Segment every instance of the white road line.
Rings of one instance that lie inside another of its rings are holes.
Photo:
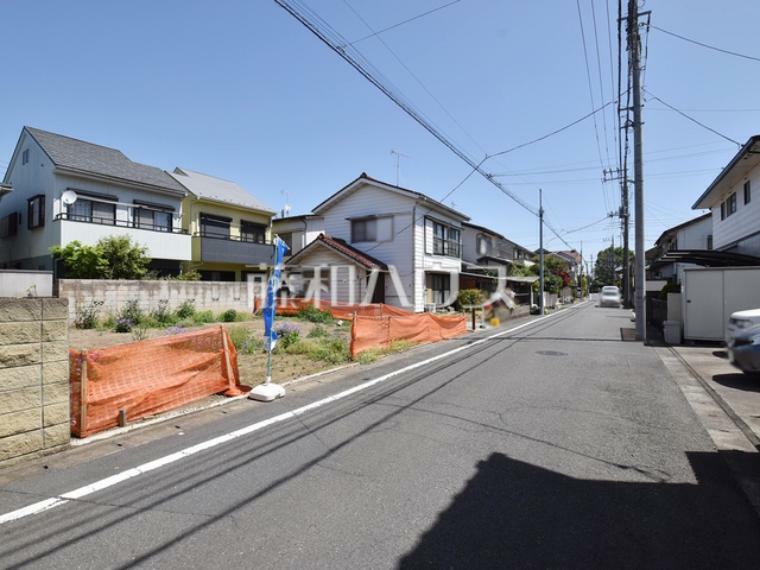
[[[369,380],[343,391],[298,408],[249,425],[138,466],[60,495],[43,500],[13,511],[0,515],[0,525],[40,513],[65,504],[72,500],[76,500],[173,463],[201,452],[250,434],[277,423],[294,418],[308,412],[357,393],[395,377],[458,353],[469,350],[492,339],[506,335],[523,328],[544,321],[566,311],[558,311],[472,342]],[[584,306],[587,301],[574,306],[571,310]]]

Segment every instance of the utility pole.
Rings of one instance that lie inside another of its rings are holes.
[[[539,314],[544,316],[544,256],[543,233],[543,223],[544,211],[542,203],[542,189],[539,188],[539,240],[540,244],[539,249],[539,261],[540,265],[539,272]]]
[[[630,285],[631,287],[630,274],[629,245],[629,207],[628,186],[627,175],[624,176],[621,187],[622,195],[621,212],[620,216],[622,221],[623,237],[623,280],[622,284],[623,294],[624,306],[630,308],[631,304]]]
[[[637,338],[646,343],[645,269],[644,232],[644,202],[642,148],[642,132],[640,70],[640,43],[637,4],[637,0],[628,0],[628,14],[627,23],[630,71],[632,76],[634,146],[634,182],[635,224],[635,269],[634,273],[635,285],[635,301],[634,306]]]

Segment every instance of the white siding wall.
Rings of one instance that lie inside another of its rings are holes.
[[[361,302],[366,290],[367,273],[365,269],[352,263],[344,257],[323,246],[315,246],[313,250],[304,254],[299,260],[299,264],[303,267],[322,267],[320,277],[329,277],[333,271],[330,283],[330,291],[321,293],[322,300],[329,301],[333,300],[342,303],[353,302],[357,303]],[[297,277],[289,281],[294,295],[300,295],[305,293],[308,286],[302,279]],[[334,299],[331,294],[335,291]]]
[[[679,250],[688,249],[707,249],[707,236],[713,233],[712,218],[707,218],[697,223],[692,224],[678,231],[677,236],[677,244]]]
[[[416,311],[424,311],[425,301],[425,291],[426,287],[425,272],[451,272],[450,284],[452,291],[458,289],[458,274],[461,270],[461,259],[445,256],[435,255],[425,252],[432,252],[432,239],[433,235],[432,222],[429,217],[462,229],[461,220],[422,206],[418,206],[415,227],[415,257],[417,264],[415,273],[414,302]]]
[[[365,242],[350,244],[358,249],[396,268],[406,295],[410,302],[413,297],[414,275],[412,264],[412,212],[414,205],[414,200],[400,194],[365,184],[349,195],[339,201],[322,215],[324,222],[324,233],[351,243],[351,218],[376,215],[393,215],[391,239],[381,242]],[[401,299],[390,278],[386,277],[385,299],[387,304],[401,306]]]
[[[755,167],[749,174],[748,178],[751,182],[752,198],[750,204],[744,205],[743,188],[744,179],[739,182],[722,196],[721,200],[725,200],[732,192],[736,192],[737,198],[737,212],[723,220],[720,219],[720,202],[712,210],[714,249],[721,249],[756,232],[760,232],[760,167]],[[746,244],[741,244],[733,251],[750,255],[760,256],[760,249],[755,241],[750,241]]]
[[[14,190],[0,200],[0,217],[4,217],[13,212],[21,212],[21,222],[16,236],[0,240],[0,263],[45,256],[50,264],[50,247],[59,243],[60,227],[53,222],[54,194],[54,165],[35,141],[25,131],[20,141],[17,159],[11,164],[8,179]],[[45,222],[44,227],[31,230],[27,229],[27,199],[38,194],[45,194]],[[29,160],[27,164],[22,164],[22,151],[29,148]],[[23,269],[39,269],[36,266]],[[51,269],[49,264],[44,269]]]
[[[321,218],[316,217],[303,220],[273,220],[273,233],[283,234],[292,233],[292,250],[288,252],[288,255],[292,255],[298,252],[315,239],[324,231],[323,222]]]

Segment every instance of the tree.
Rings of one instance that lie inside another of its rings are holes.
[[[99,240],[97,247],[99,247],[106,262],[107,267],[104,278],[109,279],[140,279],[146,274],[151,260],[147,255],[147,248],[133,242],[129,236],[112,236]]]
[[[54,257],[62,262],[64,273],[67,277],[85,279],[139,279],[146,275],[151,259],[146,255],[148,248],[132,242],[131,238],[127,236],[111,236],[100,239],[97,244],[93,246],[85,245],[78,241],[73,241],[64,247],[54,246],[51,250]]]
[[[569,285],[571,280],[568,271],[568,267],[567,263],[555,255],[545,254],[544,259],[544,291],[552,293],[559,294],[562,288]],[[527,268],[519,268],[513,274],[539,275],[540,271],[540,266],[537,259],[535,264]],[[539,281],[533,283],[534,291],[538,292],[539,288]]]
[[[595,263],[594,278],[594,286],[598,288],[607,285],[621,285],[614,268],[623,266],[623,248],[611,246],[599,252]],[[629,257],[630,263],[633,263],[633,256],[630,252]]]

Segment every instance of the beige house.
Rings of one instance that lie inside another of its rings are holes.
[[[184,168],[177,167],[170,175],[189,193],[183,202],[182,226],[192,237],[191,261],[184,267],[200,272],[202,280],[215,281],[244,281],[251,275],[263,275],[271,263],[273,251],[271,243],[271,220],[276,213],[236,183]]]

